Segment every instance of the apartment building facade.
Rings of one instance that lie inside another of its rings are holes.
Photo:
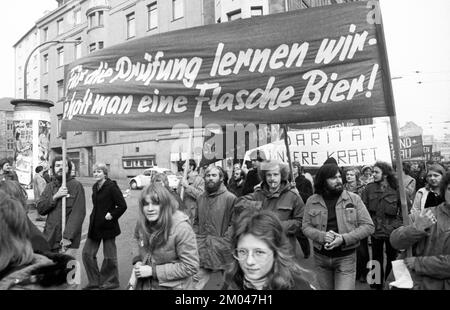
[[[13,115],[14,111],[13,107],[10,103],[13,98],[0,98],[0,159],[4,158],[8,158],[12,159],[14,155],[14,151],[13,120]]]
[[[38,99],[40,98],[40,74],[41,76],[39,54],[37,51],[31,55],[30,54],[35,47],[40,43],[40,33],[35,25],[28,31],[28,32],[19,39],[13,47],[15,52],[15,98],[24,98],[24,73],[25,63],[28,57],[30,57],[27,69],[27,80],[26,84],[27,94],[27,98]]]
[[[41,98],[51,100],[56,105],[51,111],[51,146],[52,154],[61,154],[62,141],[59,137],[59,128],[63,107],[62,100],[64,96],[64,68],[73,61],[101,49],[138,38],[176,30],[262,15],[284,12],[290,10],[330,4],[343,1],[333,0],[168,0],[73,0],[69,1],[59,0],[58,8],[39,19],[36,24],[41,43],[54,40],[63,41],[80,41],[80,43],[60,44],[48,44],[39,49]],[[117,178],[133,176],[154,165],[167,168],[176,171],[180,153],[173,149],[174,140],[169,131],[125,132],[100,131],[96,132],[71,132],[67,134],[68,155],[75,164],[78,176],[92,176],[92,165],[97,161],[106,163],[110,168],[112,177]]]

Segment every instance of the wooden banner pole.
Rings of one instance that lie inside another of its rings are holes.
[[[66,187],[66,175],[67,171],[66,166],[67,165],[71,163],[67,163],[66,157],[67,153],[66,139],[65,136],[62,140],[62,163],[63,167],[62,178],[62,183],[61,187]],[[61,232],[61,245],[64,238],[64,233],[66,225],[66,196],[62,197],[62,216],[61,221],[62,219]],[[62,245],[62,251],[66,250],[64,249]]]
[[[290,170],[290,174],[291,182],[295,182],[293,172],[293,167],[290,153],[290,149],[288,141],[288,129],[286,124],[283,124],[284,132],[284,141],[286,149],[287,156]]]
[[[190,168],[189,161],[191,153],[192,146],[192,142],[194,129],[193,128],[190,132],[188,144],[188,151],[186,156],[185,167],[183,174],[183,180],[186,180],[187,182],[187,175]],[[185,190],[184,186],[181,186],[181,188],[180,197],[182,201],[184,200],[184,196]]]
[[[406,191],[403,184],[403,172],[402,161],[400,153],[400,142],[398,125],[397,121],[394,97],[389,64],[385,38],[381,15],[380,17],[380,23],[376,24],[378,46],[380,51],[380,59],[382,63],[382,67],[384,70],[383,83],[383,87],[385,94],[385,98],[386,104],[391,106],[392,109],[390,119],[392,138],[394,148],[395,160],[397,168],[396,171],[397,175],[403,222],[403,225],[409,225],[410,223],[407,204]],[[407,251],[407,257],[412,256],[412,250],[410,247]]]

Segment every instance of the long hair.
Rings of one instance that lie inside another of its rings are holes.
[[[327,187],[327,179],[335,176],[340,170],[338,166],[334,164],[324,164],[324,165],[320,167],[315,178],[314,186],[315,192],[316,193],[320,195],[323,195]]]
[[[443,177],[441,180],[440,185],[440,194],[445,200],[445,194],[447,190],[447,188],[450,183],[450,172],[447,172]],[[446,204],[450,204],[450,202],[446,201],[445,202]]]
[[[294,274],[302,275],[306,270],[302,269],[295,261],[294,257],[291,253],[291,246],[286,236],[281,223],[277,216],[272,211],[262,211],[248,210],[243,212],[234,225],[234,229],[232,239],[232,248],[236,249],[240,238],[245,235],[250,234],[265,242],[274,253],[274,261],[273,266],[267,277],[267,288],[272,290],[289,289],[294,286]],[[236,259],[231,265],[229,273],[235,283],[243,283],[244,277],[244,273]]]
[[[397,190],[398,188],[398,184],[393,168],[389,164],[385,162],[377,161],[374,165],[374,167],[378,167],[382,172],[382,175],[387,177],[386,178],[386,179],[389,185],[392,189]]]
[[[344,170],[344,177],[346,181],[347,173],[347,172],[352,171],[355,173],[356,184],[359,184],[360,182],[360,176],[361,174],[358,168],[356,167],[349,167]]]
[[[55,170],[55,163],[58,161],[63,161],[63,157],[59,155],[58,155],[54,157],[51,163],[51,167],[52,175],[54,176],[56,175]],[[72,171],[72,163],[68,157],[66,157],[66,161],[68,168],[66,172],[66,175],[70,176]]]
[[[271,170],[272,170],[278,167],[280,171],[281,181],[287,182],[288,180],[290,171],[289,166],[279,161],[275,160],[269,160],[271,161],[266,161],[262,162],[258,170],[258,174],[260,178],[260,179],[263,183],[267,183],[266,180],[266,173]]]
[[[161,184],[153,183],[142,190],[139,200],[139,209],[138,232],[141,237],[145,247],[151,251],[165,244],[169,238],[170,230],[172,226],[172,216],[178,208],[178,202],[173,197],[171,193]],[[146,200],[146,196],[149,196],[151,203],[160,205],[160,210],[158,219],[154,222],[149,222],[143,210],[144,206],[148,204]]]
[[[20,202],[7,194],[4,191],[0,190],[0,247],[1,251],[0,260],[0,272],[1,272],[8,268],[12,268],[28,264],[33,260],[33,251],[32,246],[29,240],[29,228],[25,211]]]
[[[22,204],[23,208],[26,208],[27,204],[26,204],[28,197],[28,196],[26,192],[22,187],[19,182],[10,180],[6,180],[4,181],[0,181],[0,190],[12,197],[12,198],[17,200]]]

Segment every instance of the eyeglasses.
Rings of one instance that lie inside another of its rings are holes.
[[[270,252],[265,250],[259,249],[250,250],[242,248],[238,248],[233,251],[233,257],[238,260],[240,261],[245,260],[247,259],[249,254],[252,253],[252,255],[255,261],[259,263],[262,262],[266,261],[269,257],[271,253]]]

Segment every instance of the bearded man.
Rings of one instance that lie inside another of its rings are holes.
[[[70,255],[76,257],[77,251],[80,245],[82,229],[82,225],[86,214],[85,197],[85,193],[82,184],[71,175],[72,166],[67,158],[66,163],[66,187],[62,187],[63,165],[63,160],[61,156],[56,156],[52,162],[52,170],[54,178],[45,188],[40,198],[37,203],[37,210],[40,215],[47,215],[45,227],[43,232],[53,252],[65,252]],[[62,198],[66,196],[66,221],[65,230],[62,232]]]
[[[211,166],[206,169],[204,178],[205,184],[205,191],[197,200],[197,213],[194,222],[194,230],[197,236],[197,240],[200,262],[200,269],[198,273],[194,278],[195,289],[200,290],[204,287],[213,273],[218,272],[223,276],[228,264],[232,261],[231,238],[231,231],[233,208],[236,200],[236,196],[228,191],[223,183],[224,175],[223,170],[215,166]]]
[[[374,225],[367,209],[359,196],[343,189],[342,178],[338,166],[334,164],[325,164],[318,171],[315,181],[315,194],[308,199],[305,208],[302,227],[304,235],[313,240],[315,270],[321,289],[330,290],[354,290],[356,277],[356,250],[361,240],[367,237],[374,232]]]

